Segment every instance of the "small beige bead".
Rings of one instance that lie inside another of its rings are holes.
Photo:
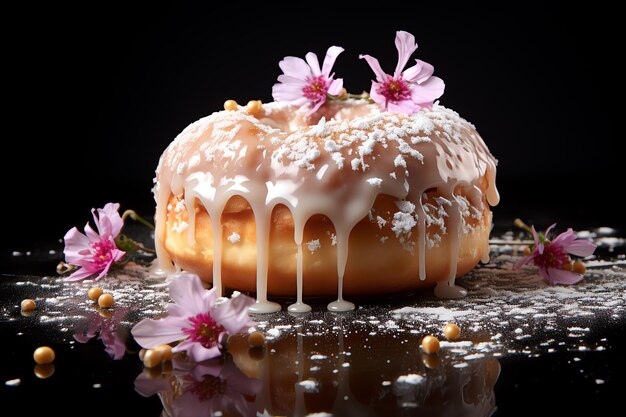
[[[21,303],[21,310],[24,311],[30,311],[35,309],[36,308],[36,304],[35,300],[31,299],[24,299]]]
[[[265,338],[263,334],[259,331],[255,331],[250,334],[248,338],[249,344],[252,347],[258,348],[259,347],[263,347],[265,343]]]
[[[45,346],[37,348],[34,352],[33,357],[36,363],[42,365],[49,364],[53,362],[55,358],[55,353],[52,348]]]
[[[438,352],[440,348],[440,344],[438,339],[431,335],[430,335],[423,337],[421,345],[424,352],[429,354],[433,353]]]
[[[112,295],[108,293],[103,293],[105,294],[101,294],[98,298],[98,305],[102,308],[108,308],[112,307],[114,303],[114,299]]]
[[[156,347],[154,350],[160,351],[162,355],[162,361],[171,361],[173,355],[172,348],[170,345],[164,344]]]
[[[143,361],[144,366],[148,368],[154,368],[161,364],[163,360],[163,351],[159,350],[150,349],[145,352],[144,356]]]
[[[582,262],[578,260],[574,262],[573,267],[573,271],[579,274],[585,274],[586,272],[586,268],[583,262]]]
[[[455,340],[459,338],[460,336],[460,329],[457,325],[452,323],[447,323],[443,330],[445,337],[449,340]]]
[[[91,300],[95,301],[103,294],[103,290],[101,288],[97,287],[94,287],[88,290],[88,298]]]
[[[55,370],[55,366],[54,363],[49,363],[47,364],[39,364],[35,365],[34,369],[34,373],[38,378],[42,379],[46,379],[50,377],[54,374]]]
[[[236,101],[231,99],[232,100],[226,100],[224,103],[224,109],[228,111],[234,111],[238,109],[238,105]]]
[[[251,100],[247,103],[246,108],[248,112],[248,113],[255,116],[260,114],[262,111],[262,102],[259,100]]]
[[[147,351],[147,350],[142,348],[139,352],[138,355],[140,360],[143,361],[144,359],[145,354]]]

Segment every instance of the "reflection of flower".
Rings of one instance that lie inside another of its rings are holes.
[[[519,261],[514,265],[514,269],[519,269],[524,265],[532,261],[538,267],[541,274],[548,283],[553,284],[574,284],[582,279],[582,275],[571,271],[571,259],[569,254],[583,257],[590,256],[595,251],[596,245],[586,240],[578,239],[576,235],[571,228],[560,234],[553,241],[547,240],[547,235],[556,224],[552,224],[543,234],[538,234],[533,226],[531,230],[534,239],[534,243],[531,253]]]
[[[284,58],[279,64],[283,72],[278,78],[279,83],[273,85],[272,94],[276,101],[289,102],[299,106],[307,106],[310,113],[317,111],[326,101],[327,95],[337,96],[341,93],[343,85],[343,79],[335,79],[331,71],[337,57],[344,49],[337,46],[331,46],[327,51],[321,70],[316,53],[309,52],[305,57],[306,61],[300,58],[289,56]]]
[[[116,247],[115,240],[120,233],[124,223],[119,213],[119,204],[108,203],[102,208],[92,211],[97,232],[87,223],[84,229],[85,235],[75,227],[69,230],[64,237],[65,247],[64,252],[67,263],[80,267],[82,267],[69,276],[68,280],[80,280],[98,273],[97,279],[103,277],[108,271],[113,263],[121,259],[125,253]]]
[[[398,51],[398,62],[393,75],[386,74],[382,69],[377,59],[369,55],[360,55],[360,58],[365,59],[376,75],[376,81],[372,81],[372,85],[370,93],[370,98],[386,110],[395,113],[411,114],[418,111],[423,107],[430,107],[434,101],[442,95],[445,87],[443,80],[437,77],[432,76],[434,69],[432,65],[417,59],[415,65],[403,71],[411,56],[418,48],[413,35],[404,31],[398,31],[396,35],[395,44]]]
[[[105,346],[105,350],[109,356],[116,360],[120,359],[124,356],[126,349],[126,344],[125,339],[117,330],[120,322],[125,315],[127,309],[117,308],[112,317],[104,317],[98,313],[94,313],[93,317],[89,321],[86,332],[80,333],[74,333],[74,339],[80,343],[86,343],[93,338],[97,336]]]
[[[261,384],[259,380],[249,378],[240,371],[230,359],[226,360],[215,359],[197,364],[174,359],[174,370],[170,376],[162,378],[151,378],[142,373],[135,379],[135,388],[138,393],[146,397],[160,393],[173,417],[193,417],[212,416],[217,411],[236,411],[236,415],[247,416],[256,416],[256,411],[253,398],[261,389]]]
[[[138,343],[145,348],[154,348],[161,344],[167,344],[184,339],[185,340],[173,348],[175,352],[186,351],[188,356],[198,363],[221,355],[220,345],[225,334],[230,335],[245,331],[254,324],[248,315],[248,309],[255,301],[246,295],[239,295],[217,304],[215,289],[208,290],[204,289],[198,276],[191,274],[182,274],[172,281],[169,288],[171,297],[175,303],[168,306],[169,316],[161,320],[144,319],[132,328],[132,333]]]

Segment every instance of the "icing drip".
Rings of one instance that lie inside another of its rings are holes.
[[[298,313],[302,313],[306,312],[311,311],[311,307],[303,302],[302,292],[303,290],[303,263],[302,242],[296,242],[298,246],[297,259],[297,302],[293,304],[288,307],[288,311]]]
[[[187,236],[189,244],[194,245],[197,226],[195,216],[197,203],[205,208],[210,218],[213,237],[213,285],[222,293],[221,267],[223,244],[222,214],[230,198],[238,195],[247,201],[254,214],[256,235],[256,283],[257,303],[250,309],[257,314],[278,311],[281,306],[268,300],[269,241],[273,208],[281,203],[291,211],[294,225],[294,241],[297,245],[296,270],[297,301],[289,307],[290,311],[303,312],[311,309],[302,299],[306,273],[303,267],[303,234],[307,220],[317,213],[326,216],[334,225],[337,262],[337,300],[327,305],[330,311],[348,311],[355,305],[343,299],[344,277],[349,256],[349,240],[352,229],[369,214],[378,195],[387,195],[397,199],[399,211],[388,220],[381,218],[380,228],[387,222],[405,249],[415,253],[420,270],[417,279],[426,280],[426,250],[437,243],[438,234],[430,239],[426,229],[435,221],[449,237],[448,281],[438,283],[435,292],[438,296],[455,298],[464,295],[464,290],[454,285],[459,246],[469,205],[482,204],[481,181],[488,204],[497,205],[499,198],[495,185],[496,162],[472,125],[450,110],[438,105],[410,116],[380,112],[376,107],[358,99],[329,103],[321,109],[318,120],[312,120],[289,105],[274,103],[263,105],[262,118],[254,118],[244,110],[217,112],[188,126],[166,150],[160,160],[154,191],[157,204],[155,242],[160,269],[173,272],[172,261],[164,247],[169,198],[173,195],[184,199],[189,217]],[[443,196],[437,204],[446,208],[437,221],[426,208],[425,193],[434,188]],[[455,193],[456,186],[469,186],[474,202],[461,201]],[[478,250],[483,260],[488,259],[488,242]]]

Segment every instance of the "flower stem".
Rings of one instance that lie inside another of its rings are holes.
[[[153,230],[155,229],[155,226],[140,216],[133,210],[128,209],[124,212],[122,216],[122,221],[124,221],[125,223],[126,218],[130,217],[132,219],[141,223],[149,228]]]
[[[514,221],[514,225],[519,228],[531,234],[532,234],[532,229],[521,220],[522,219],[516,218]]]

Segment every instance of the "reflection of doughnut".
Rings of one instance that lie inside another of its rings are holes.
[[[267,302],[266,295],[295,296],[300,289],[305,296],[334,296],[339,290],[339,299],[329,307],[339,310],[350,308],[341,295],[370,295],[403,291],[439,283],[436,293],[443,296],[458,296],[460,291],[454,284],[454,278],[467,272],[487,256],[491,215],[487,202],[497,205],[498,195],[495,186],[495,161],[472,125],[453,112],[438,105],[409,116],[383,112],[362,100],[329,102],[311,120],[288,105],[269,103],[253,116],[244,109],[218,112],[187,127],[161,157],[156,179],[157,221],[156,247],[162,267],[174,264],[197,274],[217,287],[257,292],[256,311],[273,310],[273,305]],[[299,295],[297,307],[303,305]]]
[[[419,337],[371,337],[368,332],[352,331],[344,333],[340,330],[336,333],[319,336],[294,336],[282,337],[269,342],[263,354],[248,348],[247,336],[229,338],[228,350],[238,368],[247,376],[262,381],[262,390],[256,397],[258,409],[266,409],[270,415],[305,415],[309,413],[324,412],[339,416],[348,415],[402,415],[403,404],[414,404],[420,415],[431,416],[465,416],[486,417],[494,414],[496,402],[494,388],[500,373],[500,364],[496,358],[486,357],[467,361],[465,368],[457,368],[445,349],[434,355],[425,354],[418,349]],[[414,373],[424,377],[419,385],[397,383],[398,376]],[[316,380],[316,393],[304,392],[299,381]],[[391,385],[387,388],[380,383],[387,379]],[[406,356],[407,348],[415,354]],[[342,366],[347,361],[350,367]]]

